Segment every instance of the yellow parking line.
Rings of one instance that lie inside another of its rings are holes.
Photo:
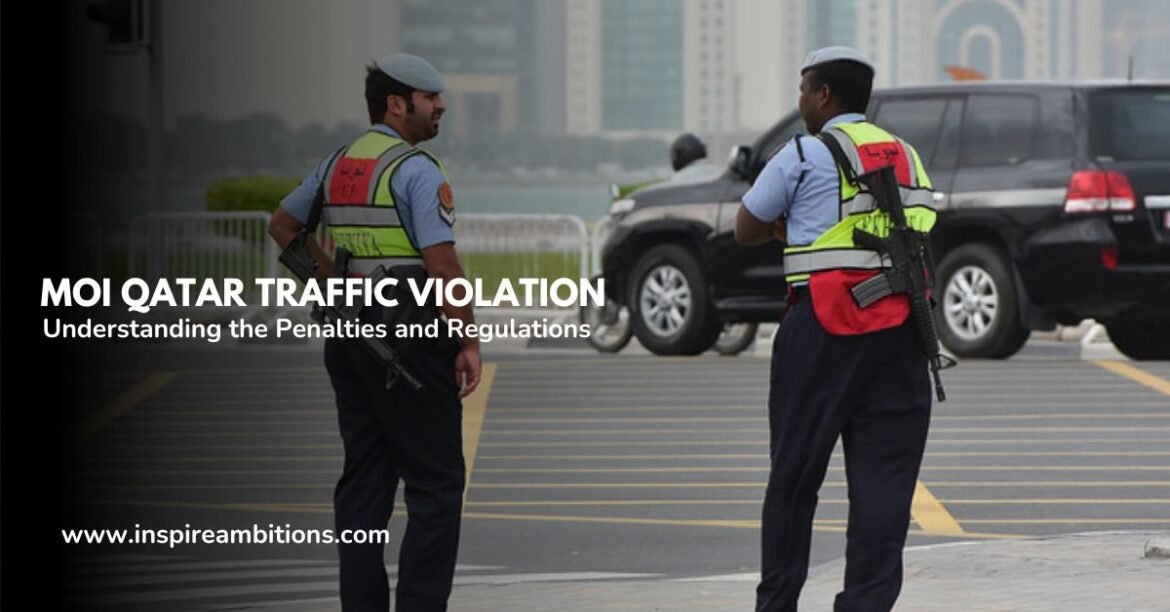
[[[728,404],[721,402],[717,403],[680,406],[640,404],[636,405],[580,406],[563,406],[552,404],[534,407],[510,408],[493,408],[493,413],[512,414],[518,415],[555,413],[559,414],[638,413],[662,413],[709,412],[716,410],[723,412],[764,412],[767,408],[762,402]],[[1039,400],[1028,402],[1028,408],[1047,408],[1054,407],[1067,409],[1080,407],[1090,409],[1114,405],[1100,400],[1089,402],[1079,402],[1066,400],[1048,402]],[[1129,403],[1135,407],[1145,407],[1151,403],[1161,401],[1157,398],[1151,398],[1143,391],[1134,391],[1130,383],[1123,381],[1118,385],[1125,385],[1133,398]],[[980,409],[1003,408],[1019,408],[1019,402],[991,403],[980,402],[976,405]],[[933,418],[960,418],[945,415]],[[1035,389],[1027,389],[1030,393]]]
[[[1114,373],[1134,381],[1165,394],[1170,395],[1170,381],[1154,375],[1126,363],[1113,360],[1100,360],[1092,362],[1099,366]]]
[[[600,483],[596,482],[576,483],[477,483],[473,486],[478,489],[603,489],[607,488],[620,489],[667,489],[690,488],[740,488],[763,489],[766,484],[763,480],[756,482],[690,482],[668,483]],[[835,484],[827,482],[825,486],[845,486],[844,482]]]
[[[738,520],[704,519],[695,520],[679,519],[657,519],[552,515],[541,515],[473,512],[464,514],[464,518],[473,519],[548,522],[566,522],[612,524],[726,528],[741,529],[760,529],[760,520]],[[844,532],[846,528],[843,520],[816,520],[813,527],[814,531],[831,532]],[[1014,534],[999,534],[964,532],[955,535],[962,538],[973,539],[1019,539],[1027,537]],[[938,534],[910,529],[908,534],[928,536]]]
[[[726,505],[755,506],[764,504],[762,499],[656,499],[652,500],[566,500],[468,501],[465,505],[470,508],[544,507],[631,507],[722,506]],[[86,503],[109,505],[130,505],[147,504],[161,506],[216,509],[291,510],[306,508],[321,509],[332,512],[332,503],[310,503],[304,502],[282,503],[229,503],[120,500],[86,500]],[[1170,499],[1078,499],[1042,498],[1038,499],[954,499],[938,500],[941,504],[964,505],[1041,505],[1045,504],[1064,505],[1091,505],[1108,504],[1117,505],[1146,504],[1165,505]],[[848,498],[834,499],[819,499],[818,505],[848,505]],[[403,508],[401,501],[395,508]],[[1145,520],[1165,520],[1161,519],[1140,519]]]
[[[1002,456],[1013,457],[1018,456],[1041,457],[1063,457],[1067,456],[1076,457],[1084,456],[1155,457],[1170,456],[1170,451],[1120,451],[1116,452],[1104,451],[1021,451],[1017,452],[1007,451],[940,451],[936,452],[927,452],[927,456],[938,457],[979,457]]]
[[[538,461],[561,460],[651,460],[656,459],[677,460],[732,459],[742,460],[767,459],[767,453],[696,453],[684,454],[662,453],[637,453],[631,454],[530,454],[487,455],[485,459],[497,460]],[[986,444],[1015,443],[1025,445],[1061,442],[1071,444],[1101,443],[1118,444],[1119,440],[1086,439],[1046,440],[1001,440],[931,440],[929,444]],[[1085,451],[1074,454],[1081,455],[1099,456],[1127,455],[1125,452],[1116,453],[1105,451]],[[1005,453],[1005,457],[1020,454],[1042,454],[1050,451],[1029,451],[1021,453],[1014,453],[1007,451],[987,451],[994,453]],[[930,456],[953,456],[948,453],[968,451],[927,451]],[[1144,456],[1147,451],[1132,451],[1133,453]],[[1170,451],[1148,451],[1148,453],[1159,454]],[[1134,444],[1134,440],[1125,440],[1126,444]],[[1150,440],[1148,444],[1163,444]],[[837,458],[841,454],[833,454]],[[1061,453],[1066,451],[1051,451]]]
[[[766,454],[643,454],[621,455],[552,455],[493,455],[484,458],[497,461],[510,460],[538,462],[563,460],[568,461],[608,461],[683,460],[767,460]],[[1101,451],[928,451],[927,455],[933,457],[998,457],[1035,456],[1039,457],[1092,456],[1153,457],[1170,456],[1170,451],[1123,451],[1117,452]],[[842,458],[844,454],[834,453],[831,458]],[[293,461],[301,458],[288,458]]]
[[[604,474],[609,473],[766,473],[771,469],[767,466],[734,467],[700,466],[658,466],[656,467],[615,468],[481,468],[480,473],[519,474],[590,473]]]
[[[742,505],[762,506],[763,498],[758,499],[711,500],[691,499],[617,500],[548,500],[534,501],[530,500],[512,501],[490,501],[468,502],[468,507],[614,507],[637,506],[699,506]],[[849,500],[843,499],[820,499],[818,504],[845,504]]]
[[[546,522],[562,522],[631,525],[640,525],[758,529],[761,523],[754,519],[674,519],[556,515],[467,512],[463,518],[474,519]],[[217,503],[117,500],[86,500],[86,503],[107,505],[136,506],[271,512],[331,514],[333,510],[330,504],[271,503]],[[1086,519],[977,519],[965,521],[970,524],[1001,525],[1030,524],[1052,524],[1155,525],[1170,524],[1170,518],[1135,518],[1131,519],[1090,518]],[[925,528],[921,530],[909,530],[908,534],[932,536],[943,535],[971,539],[1015,539],[1027,537],[1019,535],[970,532],[942,533]],[[822,519],[814,522],[814,531],[845,532],[845,519]]]
[[[1120,441],[1128,445],[1139,444],[1161,444],[1161,441],[1147,440],[1140,440],[1131,438],[1122,440],[1105,438],[1045,438],[1041,439],[1005,438],[998,439],[930,439],[927,445],[945,445],[954,444],[958,445],[969,444],[991,445],[1006,444],[1016,444],[1024,446],[1052,444],[1116,444]]]
[[[940,500],[947,504],[958,505],[1071,505],[1132,504],[1147,504],[1170,505],[1170,498],[1121,499],[1115,498],[1111,499],[1093,498],[1040,498],[1036,499],[954,499]]]
[[[558,429],[511,429],[507,430],[491,429],[487,433],[494,436],[505,435],[586,435],[593,436],[642,434],[647,435],[684,434],[760,434],[761,442],[767,442],[767,424],[762,420],[757,427],[737,428],[711,428],[707,427],[695,428],[662,429],[653,427],[632,429],[582,429],[574,427],[569,427]]]
[[[619,441],[581,441],[539,442],[484,442],[479,445],[483,447],[532,448],[557,448],[625,446],[648,447],[668,446],[672,447],[685,446],[748,446],[759,447],[765,453],[761,456],[766,456],[767,440],[749,441],[726,440],[722,441],[645,441],[617,440]]]
[[[919,525],[925,534],[959,536],[965,532],[955,519],[921,481],[917,481],[913,498],[911,512],[913,518]]]
[[[257,432],[244,432],[227,430],[219,431],[177,432],[147,432],[143,431],[127,432],[121,431],[108,433],[107,435],[121,437],[180,438],[190,437],[195,438],[250,437],[337,437],[336,432],[326,431],[319,427],[300,432],[273,432],[269,431]],[[486,432],[493,435],[552,435],[563,434],[600,435],[617,433],[634,434],[658,434],[669,433],[680,434],[703,433],[747,433],[764,434],[766,443],[766,431],[756,428],[728,429],[704,429],[680,429],[672,430],[650,429],[622,430],[580,430],[576,429],[554,430],[515,430],[501,431],[493,430]],[[1136,428],[1144,431],[1152,428]]]
[[[169,444],[160,446],[125,444],[121,448],[140,452],[149,451],[161,451],[165,452],[198,450],[199,451],[221,451],[229,449],[238,450],[335,450],[339,451],[343,449],[343,445],[339,443],[329,444],[257,444],[233,444],[213,445]],[[144,461],[142,457],[136,457],[131,460],[139,462]],[[113,459],[108,457],[93,457],[97,459]],[[333,458],[334,454],[327,457]]]
[[[568,441],[546,442],[481,442],[480,447],[511,448],[589,448],[634,446],[639,447],[695,447],[724,446],[728,447],[743,446],[758,447],[765,450],[762,456],[766,456],[766,441],[732,440],[715,441],[703,440],[664,441],[660,440],[618,440],[616,441]],[[1118,439],[1083,439],[1079,438],[1059,439],[1026,439],[990,440],[974,439],[931,439],[928,443],[932,445],[945,444],[996,444],[1015,443],[1024,444],[1089,443],[1118,443]],[[1128,443],[1134,443],[1133,439],[1124,441]]]
[[[1059,519],[976,519],[964,521],[970,524],[1086,524],[1124,525],[1131,524],[1170,524],[1170,518],[1061,518]]]
[[[1067,419],[1093,419],[1112,420],[1122,418],[1144,419],[1149,418],[1155,419],[1170,418],[1170,413],[1163,412],[1149,413],[1092,413],[1082,412],[1077,413],[1027,414],[1009,414],[949,416],[932,416],[932,421],[970,421],[993,420],[1022,420]]]
[[[322,514],[330,514],[334,511],[332,504],[296,503],[223,503],[201,502],[180,502],[149,500],[91,500],[81,502],[88,504],[123,506],[142,506],[176,508],[250,511],[269,512],[273,511]],[[402,507],[400,503],[396,508]]]
[[[466,469],[466,484],[470,484],[486,412],[487,404],[497,368],[496,364],[483,364],[480,382],[474,393],[463,399],[463,419],[462,424],[463,452]],[[466,499],[467,486],[464,488],[464,499]]]
[[[565,455],[555,454],[533,455],[490,455],[484,459],[499,460],[511,460],[540,462],[554,460],[613,460],[617,461],[634,460],[689,460],[722,459],[767,460],[767,453],[731,454],[651,454],[591,455]]]
[[[263,475],[267,476],[280,475],[315,474],[327,475],[331,474],[336,475],[339,471],[335,469],[318,469],[274,470],[256,469],[198,470],[135,470],[113,469],[101,469],[85,470],[81,472],[88,476],[105,475],[136,476],[211,476],[234,475]]]
[[[73,448],[79,446],[116,419],[132,410],[143,401],[160,390],[177,375],[173,372],[156,372],[150,374],[137,384],[113,400],[98,412],[87,417],[67,434],[66,443]]]
[[[552,435],[565,434],[588,435],[629,434],[675,434],[698,433],[725,434],[743,433],[762,434],[766,440],[767,429],[756,428],[715,428],[669,429],[646,428],[636,429],[578,429],[574,428],[529,430],[522,429],[508,430],[491,430],[487,433],[494,435]],[[1152,425],[1145,426],[1027,426],[1027,432],[1119,432],[1170,431],[1170,425]],[[1013,433],[1021,431],[1019,425],[999,427],[931,427],[931,434],[954,433]]]
[[[943,487],[988,488],[1010,488],[1033,487],[1058,488],[1073,488],[1084,487],[1095,488],[1170,487],[1170,481],[1159,480],[1151,481],[1146,480],[1138,481],[1079,481],[1073,480],[1065,481],[939,481],[932,480],[932,486],[936,488]]]
[[[1049,432],[1053,433],[1060,432],[1128,432],[1165,431],[1170,430],[1170,426],[1162,426],[1101,426],[1095,427],[1091,426],[1043,427],[1029,426],[1025,429],[1029,432]],[[1002,433],[1019,432],[1021,428],[1019,425],[1007,427],[942,428],[931,428],[931,433]]]
[[[225,484],[221,483],[193,485],[185,484],[135,485],[109,485],[85,483],[77,485],[77,488],[109,490],[288,490],[311,489],[326,489],[331,490],[336,487],[336,482],[332,483],[310,484],[276,484],[262,483],[240,484]]]
[[[1054,472],[1103,471],[1170,471],[1170,466],[1147,466],[1143,465],[1135,466],[1129,465],[1107,466],[1094,465],[1090,466],[1051,466],[1047,465],[1031,466],[975,466],[961,465],[959,466],[923,466],[921,470],[938,471],[1006,471],[1010,472],[1021,471],[1050,471]]]
[[[613,468],[579,467],[545,468],[481,468],[480,473],[507,474],[564,474],[583,473],[587,474],[652,473],[766,473],[771,469],[767,466],[659,466],[655,467]],[[957,466],[921,466],[923,471],[1010,471],[1025,470],[1066,472],[1070,471],[1170,471],[1170,466],[1050,466],[1046,465],[1034,466],[981,466],[959,465]],[[828,466],[828,472],[843,472],[845,466]],[[287,471],[291,474],[297,471]]]
[[[607,417],[603,418],[593,417],[576,418],[568,417],[546,418],[503,418],[493,420],[497,424],[577,424],[610,423],[670,424],[681,423],[756,423],[763,424],[767,422],[767,418],[762,416],[745,416],[743,417]],[[1157,419],[1170,418],[1170,413],[1135,413],[1101,414],[1078,413],[986,415],[946,416],[933,417],[935,421],[995,421],[1036,420],[1082,418],[1092,419],[1149,418]]]
[[[469,512],[464,514],[464,518],[550,522],[571,522],[611,524],[710,527],[758,529],[761,522],[757,519],[744,520],[730,519],[664,519],[554,515]],[[844,520],[816,520],[813,526],[840,525],[839,530],[844,530]]]
[[[158,432],[140,431],[128,432],[124,431],[112,432],[105,435],[123,438],[132,437],[151,438],[215,438],[241,438],[257,437],[270,438],[293,437],[317,437],[336,438],[338,434],[334,431],[329,431],[319,427],[302,432],[289,432],[255,431],[250,432],[230,431],[175,432]]]
[[[763,504],[763,499],[623,499],[621,500],[533,500],[468,502],[467,507],[595,507],[658,506],[694,506],[743,505],[754,506]],[[1058,505],[1099,505],[1103,504],[1118,505],[1141,505],[1146,504],[1163,505],[1170,504],[1170,498],[1144,498],[1108,499],[1086,498],[1037,498],[1030,499],[935,499],[941,505]],[[818,505],[844,505],[849,503],[847,498],[823,499],[818,500]]]
[[[765,482],[730,483],[726,482],[681,482],[675,483],[481,483],[472,485],[477,489],[667,489],[718,489],[735,488],[764,490]],[[1094,488],[1170,488],[1170,481],[1149,481],[932,481],[932,487],[996,488],[1047,487],[1074,489],[1079,487]],[[335,489],[335,483],[306,484],[281,484],[259,483],[227,484],[222,483],[208,484],[109,485],[94,483],[80,483],[77,488],[108,490],[282,490],[309,489]],[[830,481],[823,484],[823,488],[846,488],[846,483],[842,481]]]
[[[260,457],[248,456],[181,457],[155,457],[145,458],[141,456],[95,457],[87,457],[87,464],[100,463],[148,463],[152,464],[165,463],[257,463],[321,461],[342,461],[342,457],[338,455],[302,455],[297,456]]]
[[[591,482],[569,483],[480,483],[473,485],[477,488],[492,489],[596,489],[600,488],[629,489],[741,488],[752,489],[756,488],[763,489],[766,484],[763,480],[748,482],[681,482],[673,483],[651,482],[632,482],[610,483]],[[1027,487],[1053,487],[1066,488],[1089,487],[1170,487],[1170,481],[1146,481],[943,481],[932,481],[932,487],[1010,488]],[[824,487],[846,487],[845,481],[826,481]]]
[[[132,424],[136,426],[145,429],[160,427],[211,427],[216,426],[229,428],[250,426],[261,427],[269,427],[278,423],[282,426],[298,426],[319,427],[325,424],[332,424],[335,416],[331,419],[324,416],[318,419],[305,419],[275,418],[264,420],[237,420],[230,417],[216,420],[186,420],[169,418],[172,414],[160,414],[158,420],[139,421]]]
[[[766,444],[766,429],[756,428],[646,429],[564,429],[542,430],[490,430],[485,433],[492,435],[587,435],[591,436],[644,434],[649,435],[684,434],[763,434],[763,438],[751,444]],[[167,432],[127,431],[110,432],[105,435],[120,437],[181,438],[274,437],[335,437],[336,433],[315,428],[300,432],[247,432],[233,431]],[[1111,432],[1120,433],[1165,432],[1170,430],[1170,426],[1151,426],[1051,427],[1028,427],[1028,432],[1043,433]],[[1008,433],[1021,431],[1019,425],[1009,427],[931,428],[931,434],[956,433]],[[619,443],[629,445],[644,445],[647,441],[635,440],[626,440]],[[671,445],[696,443],[688,440],[665,441]],[[729,444],[742,443],[742,441],[710,441],[709,443]],[[614,441],[600,444],[614,445]],[[517,443],[496,443],[510,445]]]
[[[602,423],[645,423],[649,424],[668,423],[757,423],[764,424],[768,419],[764,416],[754,416],[750,417],[618,417],[598,418],[594,417],[578,418],[510,418],[496,419],[494,423],[519,424],[579,424]]]

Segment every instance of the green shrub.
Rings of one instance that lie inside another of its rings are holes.
[[[217,180],[208,187],[206,199],[207,210],[216,212],[229,211],[253,211],[257,210],[271,213],[275,210],[281,200],[298,185],[300,179],[288,177],[238,177]]]

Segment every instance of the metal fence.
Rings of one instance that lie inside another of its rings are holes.
[[[289,275],[279,263],[278,249],[267,233],[270,214],[258,212],[213,212],[150,213],[132,220],[129,234],[127,274],[153,283],[160,279],[188,278],[209,279],[240,278],[245,284],[244,300],[250,305],[258,304],[255,279]],[[563,215],[462,214],[455,227],[459,256],[468,278],[481,278],[486,291],[493,292],[501,279],[578,277],[588,278],[596,260],[589,229],[579,217]],[[327,234],[322,229],[317,236],[328,249]],[[176,317],[185,313],[170,310]]]
[[[245,304],[259,304],[255,279],[278,276],[278,249],[267,233],[270,214],[257,212],[197,212],[149,213],[133,220],[130,227],[127,272],[130,277],[139,277],[152,284],[160,279],[193,278],[197,280],[235,278],[243,280]]]
[[[586,224],[578,217],[566,215],[468,214],[461,214],[455,227],[459,256],[468,276],[484,278],[485,286],[491,285],[490,280],[525,277],[553,278],[564,277],[589,277],[590,237]]]

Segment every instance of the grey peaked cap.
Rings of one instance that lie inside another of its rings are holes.
[[[400,82],[415,89],[435,93],[441,93],[445,87],[443,77],[435,67],[424,59],[416,55],[404,53],[396,53],[385,57],[377,62],[377,66],[383,73]]]
[[[809,53],[804,64],[801,68],[801,74],[822,64],[838,61],[851,61],[867,67],[871,73],[877,72],[874,65],[864,54],[854,48],[842,46],[832,46],[815,50]]]

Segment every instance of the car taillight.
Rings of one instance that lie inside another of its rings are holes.
[[[1100,250],[1100,260],[1104,269],[1111,271],[1116,270],[1118,263],[1118,251],[1116,247],[1102,247]]]
[[[1131,211],[1135,209],[1135,197],[1132,187],[1124,174],[1116,171],[1081,170],[1074,173],[1070,180],[1064,208],[1065,213],[1072,214],[1111,211]]]

